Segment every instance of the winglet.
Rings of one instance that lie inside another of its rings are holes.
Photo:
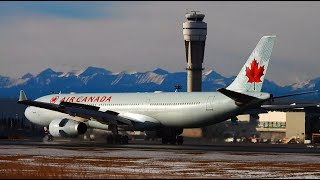
[[[26,94],[25,94],[23,90],[20,90],[20,92],[19,101],[23,101],[27,100]]]

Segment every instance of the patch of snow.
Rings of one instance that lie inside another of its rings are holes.
[[[10,82],[12,82],[8,85],[4,87],[9,88],[15,86],[21,85],[25,83],[30,79],[28,78],[24,79],[20,78],[18,79],[14,79],[10,78]]]
[[[117,78],[113,81],[112,81],[111,85],[115,85],[116,84],[123,78],[124,74],[125,73],[122,73],[118,75]]]
[[[57,77],[68,77],[69,72],[65,72],[63,73]]]
[[[218,79],[214,80],[215,85],[216,84],[220,84],[226,86],[226,84],[223,79]]]
[[[203,76],[207,76],[212,73],[213,70],[206,70],[208,71],[203,71]]]
[[[297,82],[291,85],[292,89],[292,90],[296,90],[302,88],[307,85],[309,84],[308,88],[316,87],[315,86],[315,84],[314,83],[310,83],[311,80],[297,80],[299,79],[296,80]]]
[[[82,68],[79,70],[74,70],[73,72],[77,77],[85,71],[86,70]]]
[[[162,83],[167,75],[162,75],[156,74],[152,72],[148,72],[147,74],[143,74],[139,76],[141,77],[138,77],[138,79],[136,83],[140,84],[145,83],[149,83],[151,82],[159,85],[160,84]]]

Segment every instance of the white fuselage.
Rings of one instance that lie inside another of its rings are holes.
[[[37,101],[58,104],[62,101],[85,104],[100,107],[99,111],[105,111],[109,110],[120,113],[119,116],[126,117],[137,122],[141,122],[145,126],[137,126],[130,130],[148,130],[148,123],[152,123],[152,128],[162,127],[191,128],[201,127],[221,122],[237,115],[242,111],[246,109],[246,107],[240,107],[235,104],[235,101],[219,92],[194,92],[190,93],[182,92],[161,92],[159,93],[96,93],[62,94],[54,94],[41,97],[35,100]],[[76,118],[67,114],[31,106],[26,109],[25,114],[28,119],[32,122],[44,126],[48,126],[52,120],[66,118],[77,120]],[[270,94],[258,92],[252,94],[248,93],[246,94],[260,98],[258,102],[254,102],[258,105],[270,97]],[[107,129],[107,125],[98,122],[94,120],[85,121],[89,127],[103,129]]]

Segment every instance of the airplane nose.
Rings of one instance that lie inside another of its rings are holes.
[[[38,125],[47,125],[46,122],[41,119],[41,116],[39,116],[39,109],[36,107],[30,106],[28,107],[27,107],[24,113],[26,118],[31,122]]]
[[[27,107],[24,113],[25,117],[30,121],[32,121],[31,118],[32,120],[31,114],[32,116],[31,107]]]

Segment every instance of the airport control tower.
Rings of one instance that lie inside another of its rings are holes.
[[[200,92],[202,89],[202,70],[203,70],[202,66],[204,55],[206,35],[207,35],[207,23],[203,22],[205,15],[203,14],[198,14],[199,11],[191,11],[191,13],[187,13],[185,16],[187,19],[187,21],[183,23],[183,34],[184,38],[186,55],[187,65],[186,71],[187,69],[187,92]]]

